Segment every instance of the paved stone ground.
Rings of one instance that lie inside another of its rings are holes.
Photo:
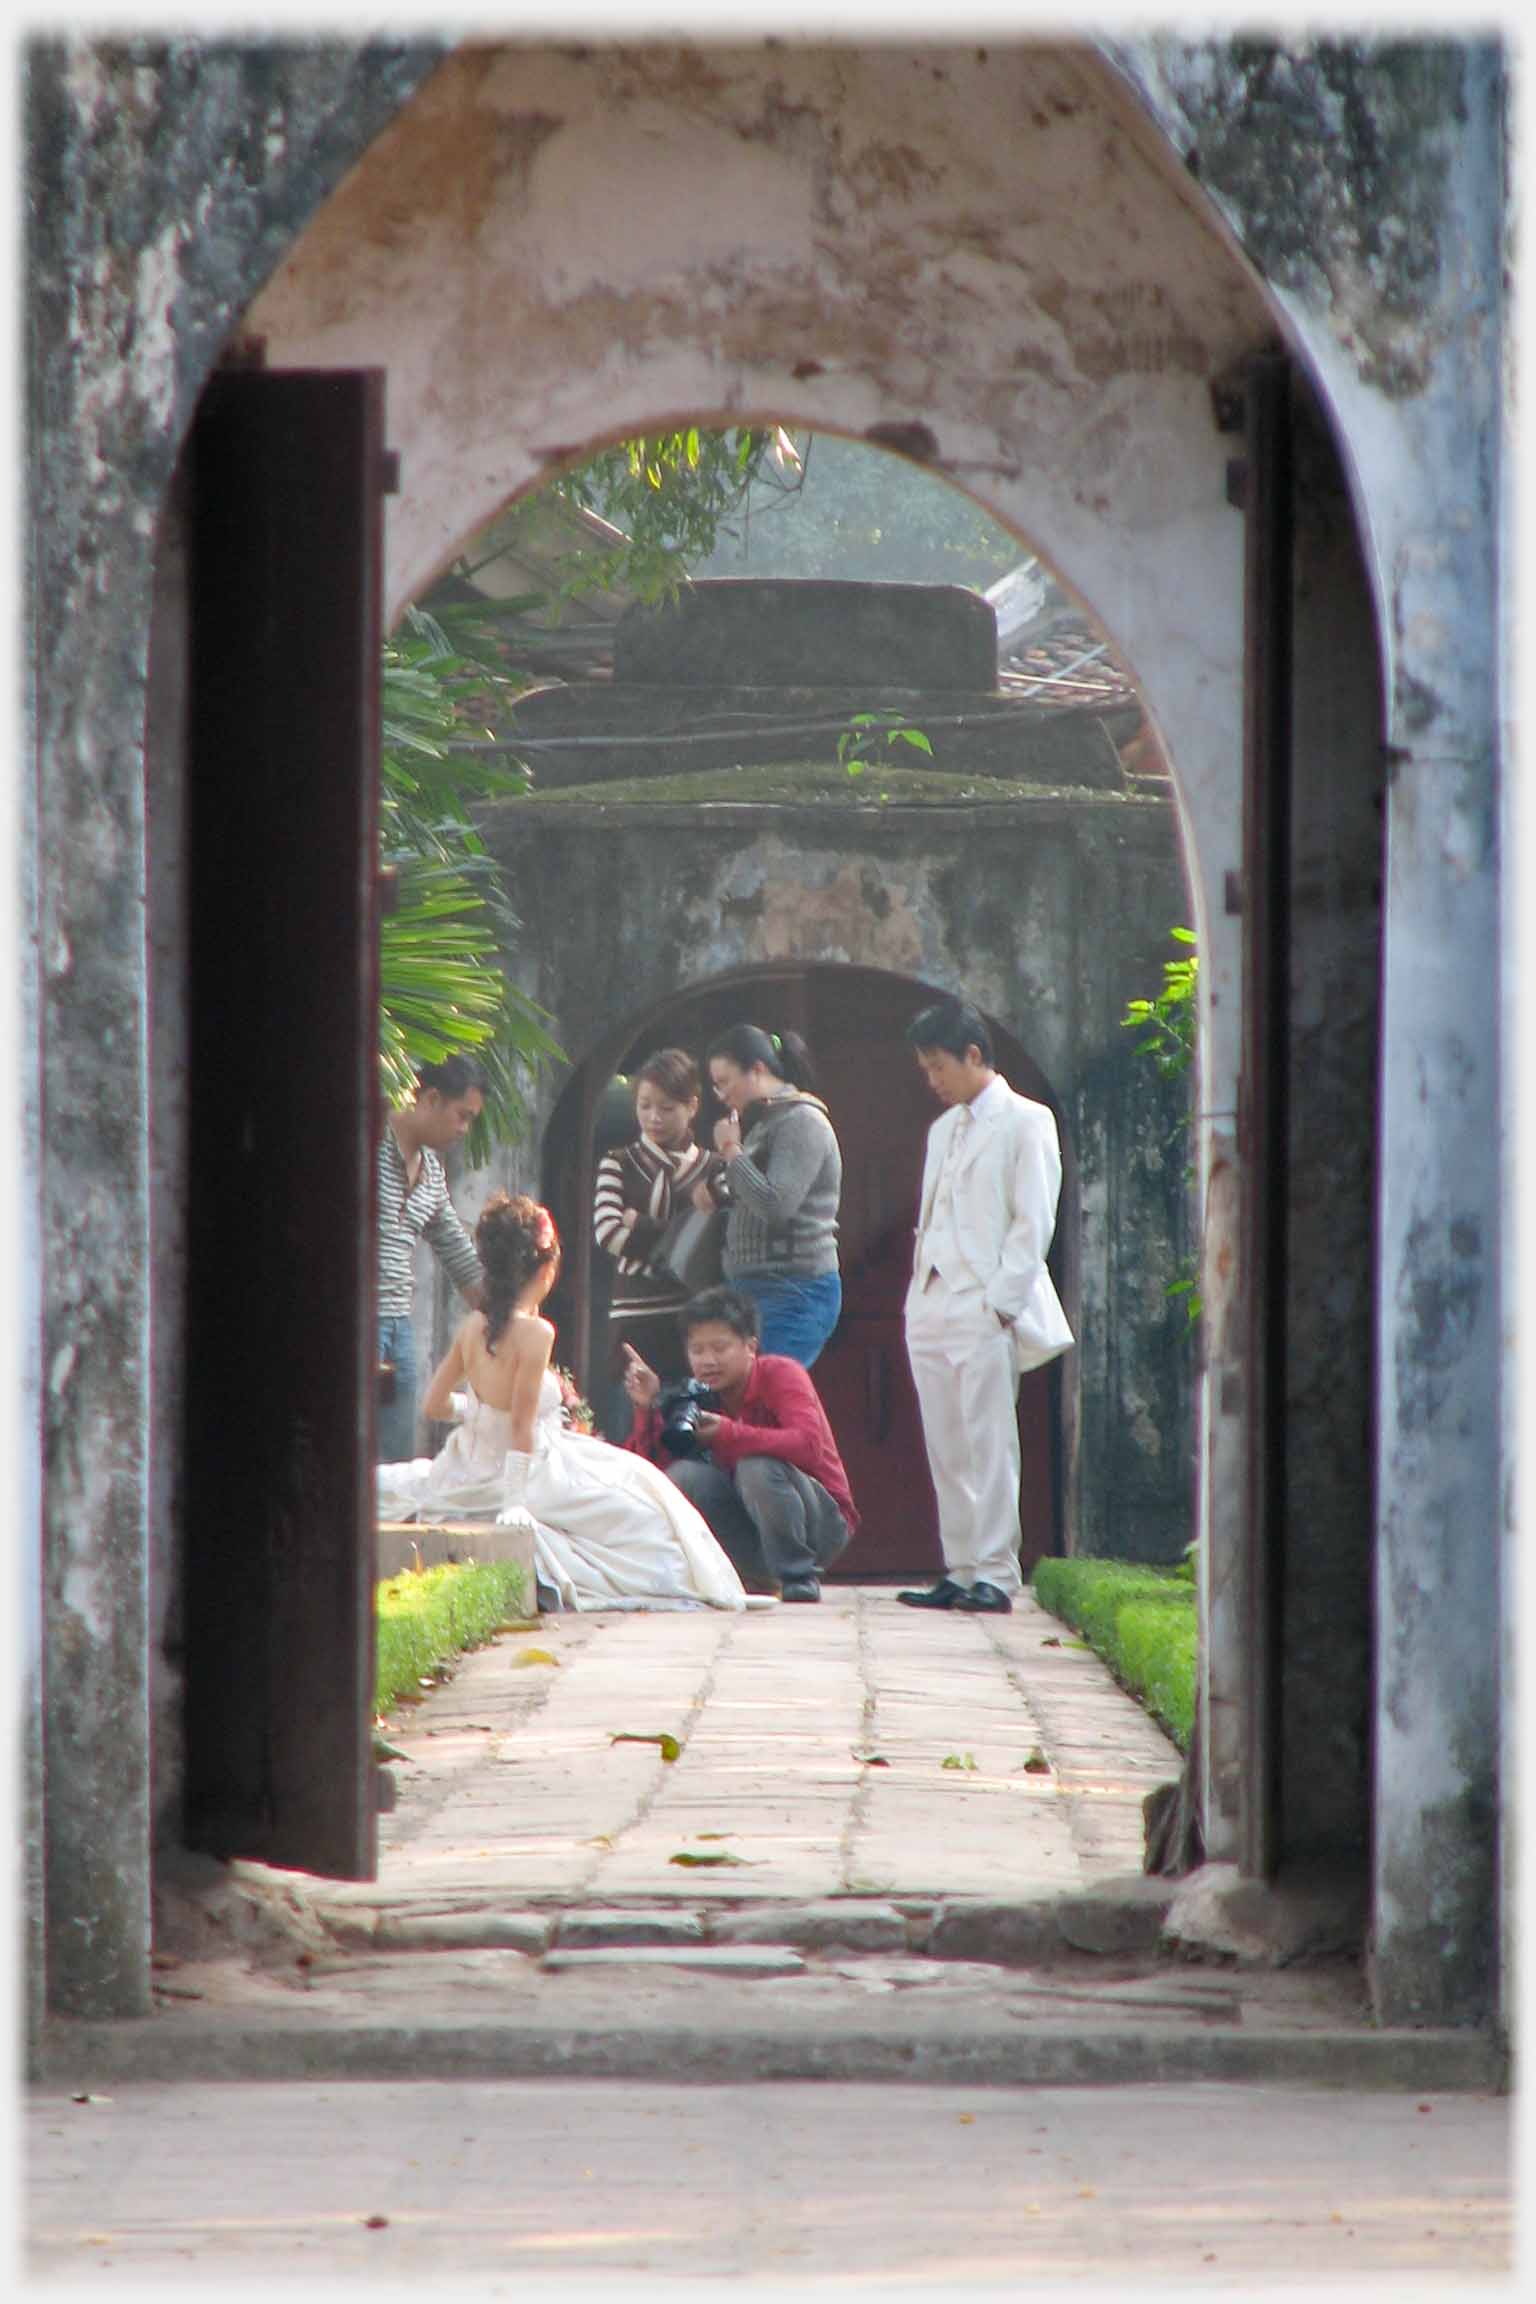
[[[819,1608],[549,1619],[468,1659],[452,1682],[398,1722],[397,1808],[381,1820],[378,1883],[329,1896],[326,1910],[660,1900],[726,1903],[858,1895],[1033,1900],[1141,1868],[1143,1795],[1179,1773],[1178,1751],[1091,1654],[1029,1598],[1008,1618],[963,1617],[903,1609],[885,1589],[830,1587]],[[653,1744],[612,1741],[667,1733],[683,1747],[673,1763]]]
[[[1257,1926],[1242,1883],[1149,1881],[1141,1872],[1143,1796],[1178,1773],[1178,1754],[1091,1655],[1030,1602],[1006,1620],[922,1615],[877,1589],[833,1589],[819,1609],[547,1619],[481,1650],[391,1726],[397,1805],[381,1816],[378,1879],[349,1886],[251,1865],[162,1867],[154,2015],[138,2024],[52,2024],[25,2108],[25,2270],[44,2286],[201,2285],[256,2275],[269,2287],[353,2275],[401,2296],[445,2281],[521,2296],[600,2286],[640,2297],[748,2280],[759,2293],[824,2284],[905,2295],[1100,2279],[1113,2294],[1165,2284],[1254,2287],[1374,2275],[1397,2302],[1411,2278],[1492,2281],[1510,2265],[1509,2104],[1497,2045],[1474,2035],[1376,2033],[1355,1957],[1324,1957],[1340,1911],[1325,1893]]]
[[[885,1589],[831,1587],[820,1608],[550,1618],[497,1639],[391,1725],[397,1805],[381,1816],[378,1878],[352,1885],[249,1865],[160,1868],[155,2015],[137,2024],[51,2023],[35,2077],[77,2089],[134,2079],[653,2077],[1015,2082],[1253,2080],[1479,2089],[1503,2083],[1502,2048],[1479,2034],[1377,2034],[1336,1899],[1265,1900],[1260,1922],[1223,1866],[1176,1884],[1142,1874],[1142,1799],[1179,1772],[1177,1751],[1091,1654],[1030,1600],[1001,1620],[905,1611]]]
[[[1508,2100],[1273,2087],[1015,2088],[782,2084],[716,2087],[549,2079],[533,2082],[128,2086],[79,2104],[60,2091],[38,2093],[27,2110],[25,2273],[44,2292],[116,2291],[141,2282],[187,2294],[260,2279],[254,2293],[320,2293],[321,2281],[366,2281],[369,2298],[430,2294],[657,2299],[751,2287],[755,2296],[835,2291],[892,2296],[1269,2293],[1441,2298],[1506,2289],[1513,2260]]]

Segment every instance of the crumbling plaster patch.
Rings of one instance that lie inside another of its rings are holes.
[[[1379,41],[1281,43],[1252,39],[1199,43],[1155,35],[1108,46],[1150,99],[1190,170],[1234,227],[1253,261],[1274,286],[1330,313],[1334,334],[1351,352],[1363,380],[1390,397],[1422,391],[1434,351],[1453,324],[1441,298],[1446,172],[1468,110],[1462,44]]]
[[[901,974],[921,975],[926,957],[923,922],[900,872],[882,871],[869,858],[796,854],[791,863],[782,840],[764,837],[740,854],[721,884],[721,912],[739,911],[746,927],[740,950],[741,965],[776,959],[857,963]]]
[[[1439,752],[1486,756],[1492,652],[1442,647],[1441,633],[1495,628],[1494,569],[1486,544],[1496,483],[1510,201],[1504,170],[1507,76],[1499,40],[1484,34],[1464,40],[1189,41],[1167,36],[1106,45],[1273,293],[1284,330],[1322,387],[1344,437],[1356,514],[1370,541],[1370,574],[1387,661],[1390,740],[1407,746],[1430,733]],[[1433,474],[1433,486],[1403,488],[1405,471]]]

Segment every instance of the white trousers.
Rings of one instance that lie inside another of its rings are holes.
[[[921,1414],[926,1452],[936,1494],[946,1573],[959,1584],[987,1583],[1012,1597],[1021,1592],[1019,1499],[1021,1463],[1017,1418],[1018,1377],[1012,1332],[1002,1327],[975,1284],[957,1289],[937,1274],[926,1289],[909,1294],[905,1321],[907,1349]]]

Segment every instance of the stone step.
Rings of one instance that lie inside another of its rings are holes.
[[[315,1911],[335,1940],[386,1952],[513,1949],[535,1956],[571,1952],[789,1951],[795,1953],[918,1957],[1008,1968],[1042,1968],[1084,1952],[1114,1958],[1158,1950],[1177,1884],[1130,1875],[1097,1891],[1030,1900],[950,1899],[928,1903],[852,1896],[757,1902],[557,1907],[490,1910],[472,1905],[435,1913],[363,1911],[354,1904],[315,1898]]]
[[[554,1949],[544,1954],[541,1965],[547,1971],[605,1968],[648,1969],[685,1969],[750,1978],[803,1974],[805,1959],[797,1952],[783,1945],[612,1945],[570,1950]]]

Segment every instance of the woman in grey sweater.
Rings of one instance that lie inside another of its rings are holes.
[[[814,1078],[806,1044],[794,1034],[771,1035],[754,1025],[740,1024],[715,1039],[706,1056],[711,1085],[726,1113],[713,1132],[724,1170],[712,1185],[715,1197],[729,1208],[722,1265],[726,1283],[756,1303],[760,1322],[760,1350],[812,1365],[835,1327],[842,1306],[837,1239],[842,1157],[825,1105],[811,1092]]]

